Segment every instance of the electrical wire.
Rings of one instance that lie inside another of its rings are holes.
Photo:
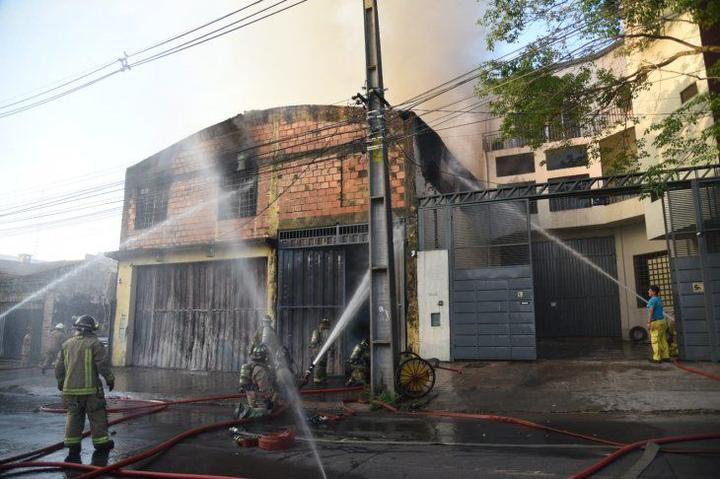
[[[121,67],[106,73],[101,76],[75,86],[71,88],[41,99],[23,106],[8,110],[10,107],[27,102],[58,90],[62,87],[53,88],[42,93],[34,95],[23,100],[0,106],[0,113],[0,118],[11,116],[59,99],[63,97],[93,85],[101,81],[133,68],[165,57],[205,43],[279,14],[304,3],[310,0],[300,0],[292,4],[227,30],[228,26],[235,25],[288,1],[283,0],[252,14],[246,16],[227,25],[166,50],[135,62],[128,62],[128,55],[107,65],[110,66],[118,61],[122,62]],[[66,82],[63,86],[68,86],[88,77],[87,73],[82,78],[78,77],[73,81]],[[192,31],[200,30],[203,27],[198,27]],[[178,38],[188,35],[187,33],[178,36]],[[96,71],[95,74],[107,68],[107,66],[101,70]],[[144,50],[146,51],[156,47],[152,47]],[[161,41],[158,45],[165,44]]]

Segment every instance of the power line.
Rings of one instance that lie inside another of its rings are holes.
[[[109,64],[94,73],[100,72],[118,61],[121,63],[121,67],[111,71],[91,80],[37,101],[0,113],[0,118],[11,116],[56,100],[102,81],[115,75],[143,64],[148,63],[202,44],[251,25],[260,21],[271,17],[297,6],[307,2],[309,0],[300,0],[292,4],[225,31],[228,26],[237,24],[288,1],[289,0],[281,0],[272,5],[211,32],[207,33],[174,47],[135,62],[128,62],[130,56],[126,56]],[[5,110],[9,107],[24,103],[56,91],[62,87],[57,87],[11,104],[0,106],[0,110]],[[88,77],[88,73],[64,84],[62,86],[68,86]],[[147,51],[165,43],[166,41],[143,50]],[[187,32],[176,37],[179,38],[187,35]],[[191,31],[203,28],[199,27]],[[214,35],[215,32],[221,32]],[[260,2],[255,2],[254,5]]]

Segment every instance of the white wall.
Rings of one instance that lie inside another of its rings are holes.
[[[420,356],[427,358],[435,358],[445,361],[450,361],[449,273],[447,250],[418,251],[417,266],[417,289],[418,295]],[[431,313],[440,313],[440,326],[431,326]]]
[[[618,280],[631,290],[620,288],[620,304],[623,339],[627,340],[630,329],[636,326],[645,326],[646,320],[646,311],[644,307],[638,307],[636,297],[634,293],[636,285],[634,262],[633,256],[667,250],[667,244],[664,240],[648,241],[644,224],[640,222],[615,229],[614,233],[615,237],[617,262]]]

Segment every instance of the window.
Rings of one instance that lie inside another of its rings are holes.
[[[221,190],[226,194],[219,202],[219,219],[243,218],[255,216],[257,205],[257,185],[258,169],[255,161],[243,154],[230,154],[221,159],[221,166],[223,173],[221,180]]]
[[[551,179],[547,182],[550,184],[549,189],[551,193],[570,191],[575,191],[585,189],[590,189],[590,182],[581,182],[575,183],[567,181],[587,179],[590,175],[578,175],[576,176],[571,176]],[[551,212],[575,209],[587,208],[591,206],[591,199],[574,196],[569,196],[565,197],[550,198],[549,203],[549,208]]]
[[[684,104],[698,94],[698,89],[697,84],[698,83],[694,82],[680,92],[681,103]]]
[[[673,307],[673,297],[672,282],[667,251],[658,252],[633,256],[636,285],[636,291],[639,296],[646,299],[649,286],[656,285],[660,288],[664,305],[668,307]],[[642,308],[647,305],[638,298],[637,301],[637,306]]]
[[[529,181],[527,182],[519,182],[511,183],[500,185],[498,185],[497,189],[509,189],[515,187],[520,187],[534,185],[537,183],[534,181]],[[538,214],[537,200],[529,200],[529,214]]]
[[[503,176],[507,176],[528,173],[532,173],[535,171],[534,156],[533,152],[521,154],[497,157],[495,160],[496,164],[496,174],[498,177]]]
[[[587,147],[583,145],[584,146],[575,146],[553,150],[546,151],[546,166],[548,170],[554,170],[588,165]]]
[[[134,225],[135,229],[142,229],[150,227],[165,220],[167,215],[167,209],[169,184],[159,184],[157,185],[147,186],[138,188],[136,196],[136,212]]]

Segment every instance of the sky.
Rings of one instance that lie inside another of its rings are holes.
[[[123,169],[197,131],[248,110],[295,104],[334,104],[350,98],[364,84],[364,58],[362,0],[310,0],[304,4],[203,45],[117,75],[54,102],[0,120],[0,255],[27,253],[44,260],[74,259],[99,252],[116,250],[119,244]],[[194,27],[248,4],[251,0],[216,0],[209,2],[185,0],[121,1],[95,0],[0,0],[0,106],[67,78]],[[482,29],[476,23],[483,10],[478,0],[380,0],[380,22],[385,82],[389,103],[397,103],[473,68],[486,56]],[[76,193],[103,184],[111,192],[104,196],[63,205],[83,208],[57,215],[53,209],[33,210],[13,216],[7,214],[60,194]],[[480,140],[481,125],[448,133],[446,141],[458,157],[472,166]],[[108,211],[103,218],[60,227],[48,223],[91,211]],[[471,94],[472,84],[437,99],[442,104]]]

